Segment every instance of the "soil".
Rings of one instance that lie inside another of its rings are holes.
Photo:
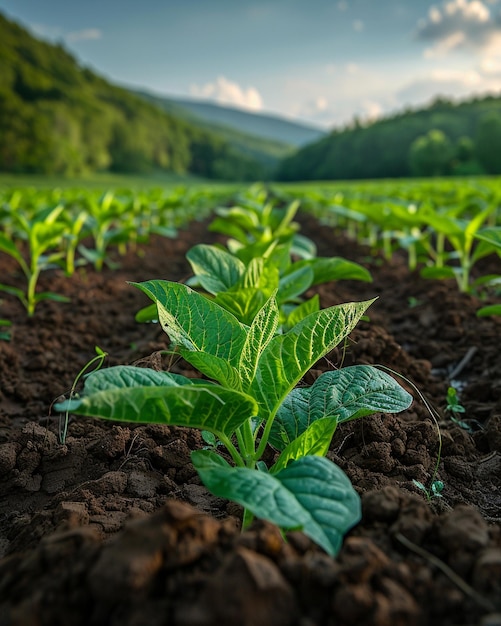
[[[42,276],[40,288],[68,295],[72,303],[42,302],[30,320],[16,300],[4,296],[1,317],[13,320],[12,340],[0,343],[0,625],[13,626],[71,625],[293,626],[333,625],[501,625],[501,318],[476,318],[479,298],[459,293],[454,281],[429,281],[407,270],[405,257],[397,254],[390,263],[303,215],[301,232],[314,240],[322,256],[338,255],[363,264],[373,273],[373,283],[342,281],[317,288],[323,306],[380,296],[348,341],[315,366],[304,382],[309,383],[324,370],[345,365],[377,362],[401,374],[414,384],[403,383],[416,397],[411,409],[397,415],[378,415],[338,427],[328,456],[347,473],[362,498],[363,519],[347,536],[337,559],[332,559],[300,532],[288,533],[286,542],[274,526],[258,520],[242,534],[239,507],[210,495],[202,485],[190,461],[190,451],[203,445],[199,433],[174,427],[117,425],[86,418],[71,418],[64,446],[58,440],[59,417],[52,409],[53,402],[68,394],[75,376],[94,354],[94,345],[109,352],[108,365],[133,363],[195,375],[184,362],[172,362],[160,353],[170,345],[158,325],[139,325],[133,315],[148,302],[143,294],[126,282],[158,278],[183,281],[191,274],[184,253],[197,242],[212,242],[218,237],[196,221],[175,240],[154,238],[137,253],[118,258],[121,268],[97,273],[87,266],[70,279],[55,271]],[[443,443],[437,478],[445,484],[441,497],[428,498],[412,481],[430,486],[439,450],[438,429],[420,395],[436,410]],[[447,388],[453,382],[459,390],[467,429],[454,422],[445,409]],[[0,256],[2,282],[23,285],[22,275],[6,256]],[[493,270],[501,274],[497,257],[485,261]]]

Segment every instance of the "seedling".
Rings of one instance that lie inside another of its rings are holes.
[[[441,480],[436,480],[431,483],[430,489],[427,489],[425,485],[419,481],[413,480],[414,485],[424,492],[429,503],[433,498],[440,498],[442,497],[441,493],[444,488],[444,484]]]
[[[70,300],[61,295],[50,292],[37,293],[36,288],[41,272],[52,267],[61,259],[64,254],[59,248],[65,225],[57,221],[63,208],[60,204],[58,207],[39,210],[30,219],[22,213],[16,214],[15,221],[17,237],[15,233],[0,232],[0,250],[15,259],[21,268],[27,280],[26,290],[0,283],[0,289],[18,298],[26,309],[29,316],[34,314],[37,303],[46,299],[66,302]],[[23,255],[24,242],[25,240],[29,256],[26,261]]]
[[[255,516],[269,520],[284,530],[301,529],[332,556],[339,550],[344,535],[360,518],[360,499],[342,470],[325,457],[338,423],[380,412],[398,412],[408,407],[413,399],[392,377],[370,366],[355,366],[322,374],[311,387],[295,388],[307,371],[348,335],[373,301],[343,304],[312,313],[283,334],[277,334],[279,311],[276,294],[270,295],[249,326],[241,323],[228,311],[185,285],[166,281],[154,280],[135,285],[157,304],[159,321],[182,357],[209,379],[192,379],[166,372],[127,366],[113,367],[88,375],[83,396],[56,405],[57,410],[114,420],[187,426],[210,432],[226,448],[226,456],[219,455],[212,449],[194,451],[190,457],[204,484],[216,496],[231,499],[244,507],[244,527]],[[280,453],[270,468],[261,459],[269,443]]]
[[[96,356],[89,360],[85,366],[80,371],[75,378],[72,385],[69,396],[70,402],[75,396],[76,388],[80,380],[89,369],[93,365],[97,363],[95,371],[99,370],[102,366],[106,357],[109,355],[97,346],[95,348]],[[60,443],[64,445],[66,440],[69,418],[69,412],[65,411],[63,418],[59,421],[59,433]]]

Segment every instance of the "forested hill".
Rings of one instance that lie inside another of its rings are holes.
[[[169,111],[179,113],[193,119],[201,120],[207,125],[218,129],[223,126],[256,138],[265,138],[269,141],[278,142],[285,145],[299,147],[317,140],[326,134],[325,130],[269,114],[257,113],[212,102],[192,99],[168,98],[145,92],[139,92],[146,98],[150,98]]]
[[[162,170],[230,180],[262,178],[266,173],[258,161],[234,147],[224,138],[173,116],[124,89],[111,84],[88,69],[81,67],[63,47],[38,40],[24,29],[0,14],[0,171],[74,175],[90,171],[143,172]]]
[[[314,180],[391,178],[411,176],[501,174],[501,97],[487,97],[459,103],[455,103],[441,99],[436,100],[430,107],[419,110],[412,110],[365,125],[355,122],[348,128],[333,131],[330,135],[305,147],[283,161],[277,177],[282,180]]]

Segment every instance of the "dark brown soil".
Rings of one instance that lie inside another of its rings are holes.
[[[339,255],[365,264],[373,273],[374,283],[341,282],[319,288],[322,306],[380,296],[370,310],[370,321],[360,323],[345,349],[339,348],[309,373],[307,383],[326,368],[373,362],[392,368],[413,382],[439,415],[443,446],[438,477],[444,483],[443,498],[427,499],[412,480],[429,485],[438,454],[438,431],[419,395],[406,383],[416,398],[410,410],[396,416],[378,416],[340,426],[328,455],[346,471],[363,500],[363,521],[350,532],[336,561],[330,558],[300,533],[289,533],[287,544],[273,525],[257,521],[246,533],[239,532],[239,508],[207,493],[190,462],[190,451],[202,445],[198,433],[174,427],[117,425],[81,418],[71,420],[65,445],[58,441],[58,416],[50,409],[54,401],[68,392],[77,373],[94,354],[95,345],[110,353],[108,364],[133,363],[184,371],[181,361],[171,365],[161,353],[169,344],[158,325],[138,325],[133,316],[147,299],[127,282],[153,278],[184,279],[190,274],[184,254],[194,243],[213,241],[204,224],[194,223],[175,240],[155,239],[137,255],[120,258],[121,269],[97,274],[88,267],[69,280],[56,272],[43,277],[41,287],[69,295],[71,304],[43,302],[29,320],[18,302],[5,296],[0,317],[14,320],[12,341],[0,343],[0,582],[0,625],[109,625],[258,626],[369,625],[501,625],[501,360],[499,346],[501,319],[476,318],[477,298],[459,293],[454,282],[425,281],[408,271],[403,256],[383,264],[378,256],[302,216],[303,233],[315,239],[321,255]],[[471,432],[454,423],[445,410],[447,386],[454,378]],[[21,284],[22,276],[5,256],[0,256],[1,283]]]

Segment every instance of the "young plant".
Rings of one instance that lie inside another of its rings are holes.
[[[106,357],[109,355],[97,346],[95,348],[96,356],[89,360],[78,373],[75,378],[72,385],[69,396],[70,401],[75,395],[77,385],[81,378],[88,372],[89,368],[96,364],[94,371],[98,371],[102,366]],[[66,441],[67,432],[69,420],[69,413],[67,410],[59,423],[59,435],[60,443],[64,445]]]
[[[479,231],[495,209],[495,205],[492,205],[479,212],[469,219],[457,217],[451,214],[442,214],[430,212],[424,215],[425,222],[437,233],[437,237],[446,238],[455,252],[448,255],[448,259],[454,261],[455,265],[442,263],[438,266],[424,268],[421,273],[425,278],[455,278],[459,289],[463,292],[470,292],[475,283],[471,282],[471,270],[478,260],[491,253],[492,247],[486,244],[474,246],[475,240]]]
[[[279,311],[276,294],[270,295],[249,326],[241,323],[227,310],[185,285],[158,280],[135,284],[157,304],[159,322],[183,358],[209,379],[192,379],[171,373],[126,366],[113,367],[88,375],[82,398],[70,400],[56,406],[57,410],[114,420],[141,423],[162,423],[195,428],[211,433],[224,445],[233,465],[213,449],[195,450],[190,457],[203,482],[213,494],[233,500],[244,507],[244,527],[255,516],[269,520],[284,530],[301,529],[332,556],[339,550],[343,536],[360,518],[360,499],[342,470],[325,457],[338,423],[380,412],[398,412],[410,406],[412,397],[388,375],[371,366],[356,366],[322,374],[311,387],[295,388],[307,371],[349,334],[372,301],[343,304],[312,313],[286,332],[278,335]],[[261,459],[269,442],[280,452],[276,460],[269,469]]]
[[[21,268],[27,280],[26,290],[0,283],[0,290],[15,296],[21,301],[30,317],[34,314],[37,303],[43,300],[48,299],[65,302],[70,301],[66,297],[50,292],[37,293],[36,288],[41,272],[55,266],[65,254],[60,248],[62,239],[66,226],[58,219],[64,207],[60,205],[56,207],[38,210],[31,218],[22,213],[15,214],[15,233],[0,232],[0,250],[15,259]],[[24,258],[22,250],[26,245],[27,249],[28,259]]]
[[[191,248],[186,255],[195,275],[187,282],[191,286],[199,286],[215,297],[216,302],[234,314],[241,322],[250,324],[266,299],[275,291],[280,311],[280,319],[279,330],[290,328],[308,314],[319,310],[318,295],[304,301],[303,294],[312,286],[340,279],[371,280],[370,273],[362,266],[339,257],[302,259],[293,262],[290,248],[292,241],[282,247],[281,252],[271,251],[269,256],[254,258],[247,264],[234,255],[216,246],[204,244],[199,244]]]
[[[96,271],[101,271],[105,264],[112,268],[117,266],[109,259],[108,252],[110,246],[127,243],[133,227],[127,220],[125,203],[121,203],[115,196],[113,192],[109,191],[96,201],[92,196],[86,196],[86,211],[88,215],[87,221],[90,234],[93,240],[93,248],[88,248],[82,244],[78,246],[78,250],[86,260],[93,264]]]

